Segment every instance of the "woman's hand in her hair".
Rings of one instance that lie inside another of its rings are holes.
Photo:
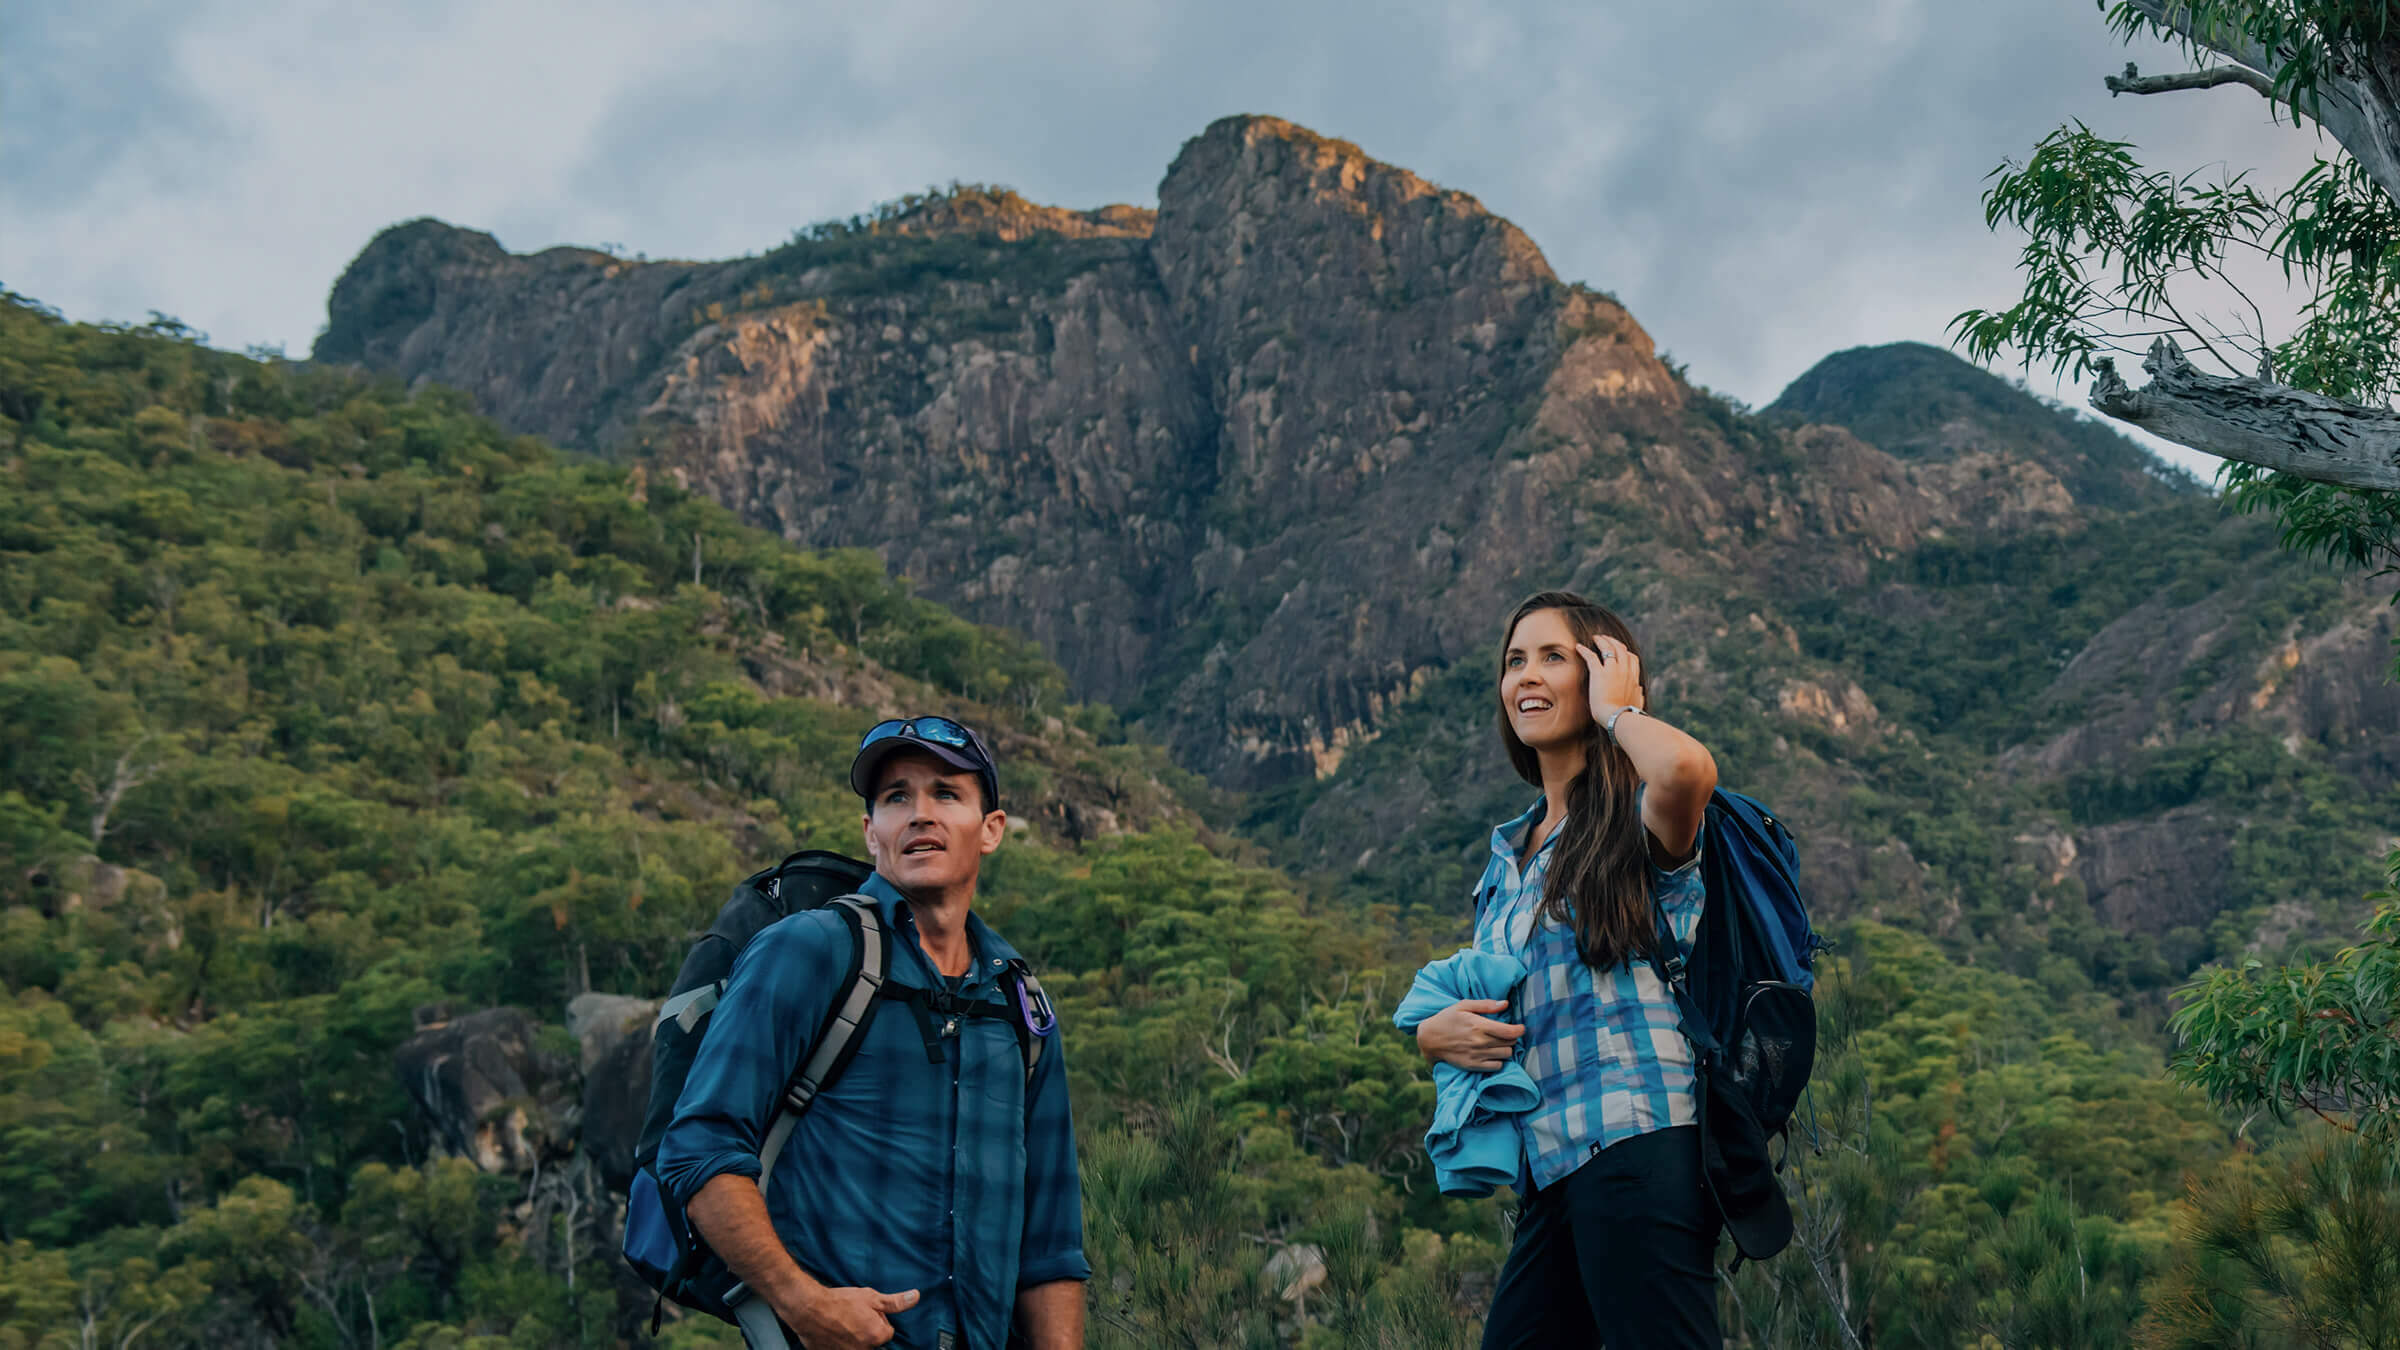
[[[1643,708],[1645,702],[1642,690],[1640,658],[1617,638],[1598,634],[1589,645],[1578,645],[1577,650],[1585,665],[1587,674],[1586,685],[1589,705],[1595,720],[1604,722],[1619,709],[1627,707]]]
[[[1507,1011],[1506,1000],[1462,1000],[1420,1022],[1415,1033],[1421,1050],[1428,1058],[1473,1071],[1490,1072],[1505,1067],[1511,1059],[1518,1039],[1525,1033],[1522,1025],[1499,1022],[1489,1015]]]

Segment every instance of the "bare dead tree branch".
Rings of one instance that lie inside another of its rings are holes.
[[[1245,1075],[1241,1067],[1232,1057],[1229,1051],[1203,1037],[1198,1044],[1203,1055],[1212,1065],[1227,1073],[1232,1080],[1240,1081]]]
[[[154,736],[146,730],[137,741],[120,754],[104,785],[92,779],[84,783],[95,804],[89,825],[90,838],[96,847],[108,833],[110,817],[124,796],[150,778],[158,767],[156,760],[141,758],[141,753],[152,743]]]
[[[2298,111],[2315,121],[2343,147],[2395,203],[2400,203],[2400,109],[2384,91],[2397,87],[2390,77],[2400,72],[2356,69],[2339,61],[2316,82],[2314,93]],[[2188,0],[2129,0],[2130,8],[2162,27],[2261,76],[2270,91],[2290,59],[2285,53],[2267,50],[2224,24],[2203,25]],[[2387,65],[2391,54],[2377,54]]]
[[[2104,82],[2112,95],[2125,94],[2147,95],[2210,88],[2229,83],[2238,83],[2254,89],[2263,96],[2272,97],[2272,84],[2265,76],[2242,66],[2223,66],[2166,76],[2140,76],[2136,63],[2128,63],[2122,76],[2107,76]]]
[[[2112,359],[2101,358],[2089,403],[2100,412],[2206,453],[2324,482],[2385,491],[2400,491],[2400,413],[2352,404],[2258,379],[2213,376],[2195,369],[2171,338],[2156,340],[2143,365],[2153,381],[2141,390],[2131,389],[2117,373]]]

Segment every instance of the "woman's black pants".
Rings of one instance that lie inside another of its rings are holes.
[[[1645,1133],[1601,1150],[1572,1174],[1526,1198],[1486,1323],[1482,1350],[1526,1350],[1604,1346],[1609,1350],[1716,1350],[1723,1345],[1717,1319],[1714,1261],[1719,1225],[1701,1178],[1698,1129],[1686,1126]]]

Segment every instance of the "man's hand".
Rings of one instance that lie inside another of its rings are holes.
[[[1507,1066],[1517,1041],[1524,1033],[1523,1025],[1499,1022],[1489,1015],[1507,1011],[1506,1000],[1462,1000],[1422,1021],[1415,1032],[1421,1051],[1430,1059],[1446,1062],[1466,1070],[1490,1072]]]
[[[686,1210],[694,1228],[733,1272],[769,1303],[785,1326],[798,1334],[806,1350],[864,1350],[889,1344],[895,1335],[888,1316],[915,1306],[920,1298],[916,1289],[888,1294],[868,1288],[823,1286],[793,1262],[776,1234],[756,1183],[746,1176],[724,1173],[711,1178],[690,1201]]]
[[[779,1312],[806,1350],[869,1350],[889,1344],[895,1336],[888,1316],[915,1306],[921,1297],[916,1289],[889,1294],[863,1287],[821,1288],[801,1306]]]

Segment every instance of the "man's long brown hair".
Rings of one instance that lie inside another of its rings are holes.
[[[1654,953],[1656,938],[1646,836],[1637,804],[1638,774],[1624,753],[1596,721],[1585,731],[1585,767],[1568,788],[1564,819],[1546,877],[1540,916],[1547,922],[1573,926],[1582,960],[1605,970]],[[1510,617],[1503,635],[1501,667],[1505,675],[1506,652],[1522,620],[1542,610],[1557,610],[1578,644],[1589,646],[1602,634],[1619,640],[1639,658],[1642,652],[1627,624],[1612,611],[1569,591],[1544,591],[1522,600]],[[1512,766],[1528,784],[1543,785],[1538,755],[1515,735],[1505,695],[1500,695],[1499,730]],[[1646,661],[1642,700],[1648,705]]]

